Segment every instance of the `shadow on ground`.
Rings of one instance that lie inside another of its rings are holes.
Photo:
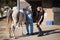
[[[6,40],[11,40],[9,39],[3,39]]]
[[[6,17],[1,17],[0,20],[1,21],[7,17],[5,16]]]
[[[46,36],[52,34],[60,33],[60,31],[56,31],[59,30],[60,30],[60,29],[52,29],[54,30],[49,30],[43,31],[45,37]],[[16,37],[16,39],[23,37],[33,36],[38,34],[40,32],[36,32],[32,35],[24,35]]]

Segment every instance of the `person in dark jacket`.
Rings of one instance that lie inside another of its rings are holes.
[[[43,35],[42,28],[41,30],[40,26],[42,23],[44,19],[44,11],[42,7],[37,7],[37,27],[39,31],[39,33],[38,37]]]

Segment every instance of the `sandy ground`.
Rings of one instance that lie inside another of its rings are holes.
[[[15,33],[16,39],[12,38],[9,37],[9,33],[7,29],[7,25],[6,27],[7,24],[6,19],[2,19],[4,20],[0,20],[0,40],[60,40],[60,25],[56,25],[48,26],[41,26],[42,30],[43,30],[44,36],[37,37],[38,33],[38,32],[35,22],[34,25],[34,35],[28,35],[30,36],[25,35],[26,33],[26,29],[25,25],[23,25],[23,29],[22,31],[22,27],[17,27],[15,31]],[[23,30],[23,34],[22,36],[22,32]]]

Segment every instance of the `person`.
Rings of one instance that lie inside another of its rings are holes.
[[[25,12],[26,16],[26,28],[27,34],[25,35],[30,35],[28,34],[33,35],[33,23],[32,12],[28,9],[27,8]],[[29,30],[29,24],[30,26],[30,33]]]
[[[42,23],[44,19],[44,11],[42,7],[37,7],[37,27],[39,31],[38,37],[43,35],[42,28],[41,30],[40,26]]]

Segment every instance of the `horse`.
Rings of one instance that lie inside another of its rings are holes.
[[[15,32],[16,26],[20,27],[20,24],[22,26],[23,21],[25,23],[26,22],[26,18],[25,14],[20,12],[17,7],[13,7],[13,9],[9,9],[8,7],[7,14],[7,23],[10,24],[11,24],[9,28],[9,35],[10,37],[14,37],[15,39]],[[11,35],[11,32],[13,32],[13,35]]]

